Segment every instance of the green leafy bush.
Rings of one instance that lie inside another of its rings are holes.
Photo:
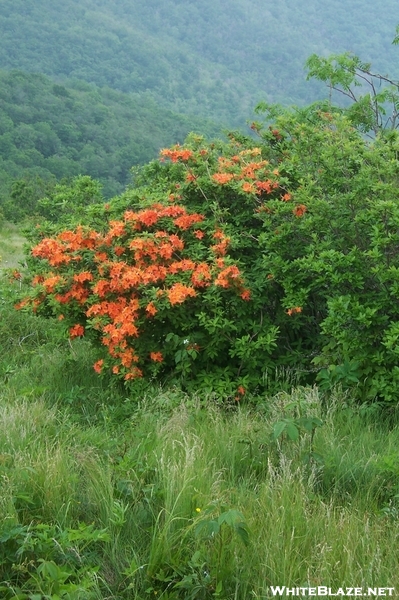
[[[103,530],[95,530],[92,525],[80,524],[79,528],[63,531],[52,525],[39,523],[34,525],[27,526],[12,524],[3,528],[0,537],[1,545],[0,590],[4,599],[11,600],[27,600],[45,597],[54,600],[62,597],[71,599],[94,598],[90,590],[95,586],[95,574],[98,569],[98,554],[93,551],[93,546],[109,541],[109,535]]]
[[[295,371],[300,382],[321,381],[326,389],[338,383],[344,387],[355,387],[359,398],[393,401],[399,389],[398,346],[399,239],[398,166],[399,139],[395,131],[367,142],[346,117],[321,104],[290,112],[264,106],[267,124],[273,117],[275,125],[251,124],[260,141],[231,134],[229,143],[209,143],[194,135],[184,145],[162,151],[161,161],[148,164],[136,178],[136,187],[107,205],[96,205],[79,212],[79,221],[87,225],[64,230],[36,244],[30,264],[34,275],[32,293],[21,304],[65,319],[72,336],[85,335],[109,348],[109,356],[95,365],[98,372],[108,367],[127,380],[146,373],[151,377],[166,377],[211,391],[216,387],[240,400],[248,388],[273,388],[273,376],[280,368]]]

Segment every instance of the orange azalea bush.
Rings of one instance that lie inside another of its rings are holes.
[[[31,299],[22,301],[22,306],[29,302],[38,310],[41,305],[50,304],[57,315],[78,321],[69,328],[69,336],[73,338],[85,335],[87,331],[96,332],[108,351],[109,363],[113,373],[120,374],[126,380],[143,376],[142,366],[147,362],[162,363],[168,354],[164,341],[157,331],[164,333],[165,322],[173,320],[173,309],[183,304],[198,308],[198,296],[212,288],[217,295],[219,287],[245,299],[249,297],[242,273],[227,257],[228,239],[219,228],[213,230],[203,215],[188,212],[183,206],[157,204],[139,211],[126,210],[119,221],[111,220],[103,234],[81,225],[74,230],[63,231],[53,238],[45,238],[32,249],[32,255],[49,268],[32,278],[32,284],[35,292]],[[186,336],[192,334],[192,324],[188,323],[179,327]],[[95,364],[96,372],[101,372],[106,365],[103,359]]]
[[[227,207],[232,201],[242,203],[240,221],[254,219],[257,210],[263,205],[265,194],[287,195],[258,148],[245,148],[234,140],[223,148],[205,144],[201,138],[194,138],[190,147],[177,146],[161,151],[157,176],[152,178],[151,197],[129,198],[123,210],[118,207],[114,216],[112,202],[98,209],[109,217],[101,230],[86,224],[64,229],[50,237],[44,235],[31,250],[31,293],[18,304],[18,308],[30,306],[36,312],[51,313],[63,321],[71,338],[86,337],[105,348],[104,357],[94,364],[97,373],[108,371],[127,381],[162,373],[188,380],[220,368],[241,386],[250,372],[245,363],[247,351],[243,347],[263,336],[250,308],[256,288],[245,273],[245,262],[240,258],[242,246],[248,246],[247,232],[232,229]],[[270,322],[268,343],[263,344],[269,357],[277,332]],[[252,321],[243,317],[249,313]]]
[[[386,402],[395,401],[399,394],[398,343],[399,335],[398,272],[399,224],[397,134],[368,142],[356,131],[344,115],[334,114],[317,105],[301,110],[266,113],[266,124],[253,123],[258,139],[231,134],[228,142],[206,143],[201,137],[191,136],[184,145],[162,150],[160,157],[135,174],[135,186],[108,203],[79,207],[55,226],[41,223],[32,235],[35,242],[29,259],[31,291],[18,305],[59,318],[70,338],[88,338],[104,352],[94,366],[97,373],[109,373],[127,382],[158,378],[181,383],[187,388],[220,392],[239,402],[252,389],[280,390],[284,382],[314,382],[316,377],[327,390],[331,385],[356,386],[355,392],[362,399],[382,398]]]
[[[237,140],[233,135],[228,143],[206,144],[202,138],[193,136],[186,145],[161,150],[159,163],[150,163],[138,176],[136,188],[89,213],[86,221],[79,212],[80,223],[46,237],[44,226],[36,231],[37,241],[31,252],[31,293],[19,303],[18,308],[30,306],[37,312],[51,313],[64,322],[71,338],[85,337],[104,348],[104,356],[94,364],[97,373],[110,372],[126,381],[163,376],[211,389],[213,380],[224,381],[226,387],[241,398],[249,383],[258,385],[260,380],[275,369],[279,333],[292,327],[292,319],[299,319],[300,307],[287,305],[276,297],[280,292],[264,265],[264,256],[260,251],[266,216],[272,204],[282,210],[284,220],[299,221],[307,211],[304,204],[295,204],[288,186],[288,179],[281,176],[275,161],[266,158],[267,149],[256,146],[253,140]]]

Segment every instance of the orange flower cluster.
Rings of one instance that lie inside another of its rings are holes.
[[[197,295],[195,290],[193,287],[184,285],[180,283],[175,283],[167,292],[168,298],[171,305],[179,304],[185,301],[189,297],[194,297]]]
[[[190,215],[183,215],[177,218],[173,221],[176,226],[181,229],[185,230],[192,226],[191,225],[199,223],[204,220],[204,216],[196,213],[194,213]]]
[[[126,210],[121,220],[110,220],[108,230],[103,235],[80,226],[74,231],[65,231],[53,238],[44,238],[32,251],[33,256],[45,260],[52,269],[45,275],[36,275],[31,283],[40,288],[40,294],[35,293],[35,298],[20,302],[19,308],[29,305],[35,309],[49,296],[58,303],[62,312],[58,317],[64,319],[65,305],[75,303],[82,308],[93,329],[99,332],[102,343],[107,349],[112,362],[111,371],[129,381],[143,375],[137,364],[145,359],[139,357],[134,347],[145,325],[145,320],[157,318],[160,311],[183,303],[190,298],[195,298],[200,290],[213,285],[225,288],[233,287],[243,300],[250,300],[250,291],[243,288],[241,271],[234,265],[226,266],[222,257],[226,255],[230,240],[219,227],[212,235],[218,243],[210,247],[215,257],[208,262],[195,260],[184,256],[187,244],[176,231],[192,236],[192,240],[203,240],[206,235],[205,231],[193,228],[204,221],[204,215],[189,212],[182,205],[154,204],[150,207],[138,211]],[[69,328],[69,337],[74,338],[85,335],[85,327],[79,323]],[[154,351],[145,355],[153,362],[162,362],[164,358],[161,352]],[[102,359],[95,363],[94,368],[100,374],[107,363]],[[147,289],[158,285],[154,300],[149,301]],[[175,281],[180,274],[185,278],[181,281]],[[83,266],[79,271],[79,260]]]
[[[275,190],[279,188],[279,183],[272,178],[268,166],[269,164],[267,160],[262,160],[254,161],[253,157],[261,155],[261,148],[254,148],[241,151],[236,155],[229,158],[222,156],[218,158],[218,171],[210,176],[211,181],[220,185],[226,185],[232,182],[240,182],[242,191],[248,194],[255,194],[260,195],[264,193],[270,194]],[[272,175],[277,176],[279,171],[274,170]],[[287,194],[281,199],[288,200]],[[187,183],[190,180],[186,178]]]
[[[292,316],[293,314],[297,314],[302,312],[302,307],[296,306],[298,307],[294,307],[286,310],[287,315]]]
[[[155,315],[158,311],[153,302],[150,302],[146,307],[146,312],[150,317],[155,316]]]
[[[244,192],[249,193],[255,193],[255,188],[253,184],[249,182],[245,182],[242,184],[242,188]]]
[[[117,220],[111,220],[105,234],[82,227],[43,240],[31,251],[34,257],[48,261],[48,273],[38,276],[33,284],[39,286],[31,305],[38,306],[49,296],[58,303],[60,312],[68,316],[66,305],[73,303],[73,315],[79,308],[93,330],[98,330],[101,339],[109,354],[111,371],[128,380],[142,376],[142,365],[154,363],[167,363],[167,356],[158,351],[159,346],[152,347],[151,336],[145,337],[146,330],[155,331],[157,326],[165,322],[165,311],[175,309],[213,287],[233,290],[242,301],[251,301],[251,291],[246,288],[242,272],[226,258],[231,240],[216,224],[213,234],[203,214],[190,212],[178,202],[192,187],[201,191],[205,198],[208,189],[201,189],[204,173],[208,172],[208,181],[221,186],[233,184],[239,198],[248,207],[253,200],[258,207],[266,204],[265,195],[273,194],[283,202],[289,201],[291,196],[278,182],[279,172],[262,159],[262,150],[258,148],[244,149],[238,141],[233,140],[231,156],[217,156],[217,145],[195,150],[177,145],[161,151],[161,160],[186,163],[173,170],[180,173],[179,183],[172,182],[163,195],[162,202],[141,209],[135,208],[128,210]],[[83,325],[74,324],[69,330],[71,337],[78,337],[85,334]],[[303,216],[307,209],[303,204],[293,209],[294,216]],[[94,367],[98,373],[104,370],[106,361],[97,361]],[[140,336],[144,336],[145,351],[138,353]],[[288,316],[301,311],[300,306],[287,310]]]
[[[218,230],[213,234],[214,239],[220,240],[218,244],[211,246],[211,250],[213,251],[216,256],[220,256],[221,257],[226,255],[227,249],[230,243],[230,238],[225,235],[222,231]]]
[[[209,286],[212,279],[211,271],[209,265],[203,262],[196,265],[191,276],[191,281],[194,286],[200,288]]]
[[[93,366],[94,370],[98,373],[100,374],[102,371],[104,363],[104,361],[103,359],[99,359]]]
[[[229,183],[233,178],[234,180],[234,174],[232,173],[216,173],[212,175],[212,180],[216,183],[223,185]]]
[[[307,207],[305,205],[301,204],[295,207],[292,212],[297,217],[302,217],[305,213],[307,211]]]
[[[179,160],[183,161],[187,161],[193,157],[193,153],[190,149],[181,148],[178,144],[174,147],[169,149],[165,149],[161,150],[160,155],[163,157],[169,158],[172,162],[178,162]]]
[[[16,269],[12,271],[11,275],[12,279],[17,280],[17,281],[22,279],[22,274]]]
[[[77,324],[72,327],[71,327],[69,331],[70,335],[71,338],[80,337],[84,335],[85,330],[83,326],[79,324]]]
[[[49,293],[55,292],[54,291],[58,284],[59,284],[65,281],[64,280],[60,275],[55,275],[49,274],[50,276],[45,279],[41,282],[44,287],[46,292]]]
[[[273,190],[279,187],[277,182],[267,179],[268,180],[261,181],[257,181],[255,184],[257,189],[256,193],[260,195],[263,191],[267,193],[268,194],[272,194]]]
[[[238,402],[243,398],[246,393],[246,390],[244,386],[240,385],[241,386],[238,386],[236,395],[235,395],[234,399]]]
[[[239,284],[243,283],[242,282],[241,273],[237,266],[232,265],[223,269],[218,275],[215,281],[215,285],[222,286],[220,287],[226,288],[230,287],[233,281]]]

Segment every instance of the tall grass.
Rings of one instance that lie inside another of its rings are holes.
[[[76,588],[64,589],[64,598],[125,600],[153,598],[174,599],[219,598],[243,600],[269,598],[271,585],[349,587],[399,587],[396,549],[399,533],[399,432],[393,416],[389,422],[377,413],[365,414],[340,393],[327,400],[315,389],[298,388],[271,398],[255,398],[243,406],[224,407],[220,399],[184,395],[180,390],[156,388],[136,395],[97,377],[91,368],[96,353],[81,341],[71,345],[60,336],[59,324],[14,312],[9,301],[8,284],[4,284],[0,304],[0,537],[7,540],[0,567],[4,598],[11,598],[35,593],[55,599],[54,584],[38,570],[44,560],[71,570],[64,587],[75,581]],[[312,448],[307,433],[294,442],[283,436],[276,441],[271,440],[272,424],[291,413],[289,406],[299,404],[307,414],[320,417],[324,423],[316,432]],[[249,531],[249,544],[239,533],[239,519]]]
[[[23,247],[27,240],[21,235],[19,227],[11,223],[0,221],[0,256],[1,260],[0,264],[0,268],[17,268],[24,257]]]

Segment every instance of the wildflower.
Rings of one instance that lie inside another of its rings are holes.
[[[292,316],[294,314],[301,313],[302,311],[302,307],[297,306],[295,307],[289,309],[288,308],[286,312],[288,316]]]
[[[92,281],[93,279],[93,275],[89,272],[82,272],[78,274],[76,274],[73,276],[73,280],[77,282],[83,283],[86,281]]]
[[[69,329],[69,333],[71,338],[80,337],[84,335],[84,332],[85,330],[83,326],[79,324],[76,324]]]
[[[51,293],[55,291],[54,290],[58,283],[59,283],[64,280],[61,276],[57,275],[45,279],[43,282],[43,286],[45,287],[47,293]]]
[[[107,235],[107,239],[109,240],[115,237],[120,237],[120,236],[125,234],[126,232],[125,227],[125,223],[121,221],[109,221],[110,229]]]
[[[228,288],[231,284],[234,279],[239,281],[240,279],[241,273],[237,266],[233,265],[227,267],[220,272],[214,282],[215,285],[218,285],[224,288]]]
[[[94,363],[93,368],[96,372],[100,374],[102,372],[104,361],[105,360],[101,359]]]
[[[307,211],[307,207],[305,205],[301,204],[295,207],[292,212],[297,217],[302,217],[305,213]]]
[[[160,153],[161,157],[165,157],[169,158],[173,162],[178,162],[179,159],[183,161],[187,161],[194,156],[192,150],[182,148],[181,150],[177,144],[174,148],[170,149],[162,149]]]
[[[204,216],[200,214],[195,213],[188,215],[183,215],[173,220],[174,225],[175,225],[181,229],[185,230],[189,228],[192,224],[198,223],[204,220]]]
[[[125,249],[121,246],[115,246],[114,251],[115,253],[118,257],[122,255],[125,251]]]
[[[161,352],[151,352],[150,355],[151,360],[155,362],[162,362],[163,360],[163,356]]]
[[[169,300],[172,305],[184,302],[187,297],[194,297],[197,295],[195,289],[189,286],[186,286],[180,283],[175,283],[167,292]]]
[[[31,304],[31,300],[30,298],[26,298],[14,305],[15,310],[19,310]]]
[[[262,191],[265,191],[267,193],[271,193],[273,189],[273,184],[271,180],[267,180],[265,181],[258,181],[255,183],[257,190],[257,194],[261,194]]]
[[[234,175],[230,173],[214,173],[216,174],[212,175],[212,180],[217,183],[221,185],[223,185],[229,183],[234,177]]]
[[[243,191],[247,193],[251,193],[255,192],[255,188],[252,183],[246,182],[244,182],[242,186]]]
[[[124,376],[124,378],[126,381],[142,377],[143,375],[142,371],[138,368],[137,367],[133,367],[133,369],[128,373]]]
[[[158,221],[159,215],[157,211],[152,209],[148,209],[142,211],[138,213],[137,217],[137,221],[148,227],[153,225]]]
[[[234,399],[238,402],[242,399],[246,392],[246,390],[244,386],[240,385],[237,389],[237,393]]]
[[[209,267],[206,263],[199,263],[196,267],[192,274],[191,278],[191,282],[192,282],[194,286],[200,287],[204,287],[208,286],[212,278],[211,273]]]
[[[194,510],[198,513],[202,512],[201,511],[201,508],[198,507]]]
[[[146,307],[146,311],[148,314],[148,316],[153,316],[158,312],[156,307],[155,306],[153,302],[150,302]]]

